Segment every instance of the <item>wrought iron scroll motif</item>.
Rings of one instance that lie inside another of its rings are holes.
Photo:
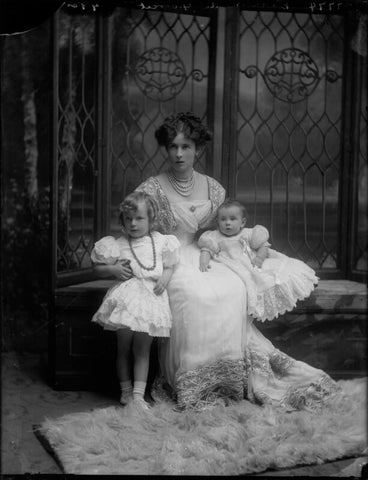
[[[133,69],[133,73],[136,84],[145,95],[155,101],[166,101],[171,99],[178,95],[183,89],[190,75],[196,81],[201,81],[205,76],[203,72],[197,69],[192,71],[189,75],[187,75],[184,63],[176,53],[166,48],[161,47],[157,47],[145,51],[138,59]]]
[[[305,100],[308,96],[312,94],[322,77],[314,60],[310,57],[308,53],[296,48],[287,48],[275,53],[268,61],[263,72],[253,65],[241,70],[248,78],[254,78],[259,73],[261,74],[267,87],[274,96],[282,101],[290,103],[296,103]],[[339,77],[335,71],[331,70],[327,70],[325,75],[327,80],[332,83],[336,81]]]

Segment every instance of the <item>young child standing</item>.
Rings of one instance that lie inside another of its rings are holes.
[[[314,289],[318,281],[314,271],[308,265],[301,261],[287,256],[270,248],[268,230],[259,224],[252,228],[245,228],[246,222],[246,211],[244,206],[236,200],[228,199],[218,208],[217,217],[217,230],[204,232],[197,242],[201,250],[200,259],[200,270],[205,273],[210,266],[210,259],[218,261],[226,265],[239,275],[246,285],[248,297],[248,313],[255,318],[260,321],[271,320],[295,307],[297,301],[308,297]]]
[[[102,277],[113,276],[121,281],[107,292],[100,307],[94,315],[92,321],[96,322],[108,330],[117,330],[117,355],[116,366],[121,389],[120,404],[125,405],[133,399],[144,408],[149,408],[144,398],[148,374],[150,350],[153,337],[169,337],[171,327],[171,315],[166,287],[170,279],[175,265],[179,260],[179,242],[174,235],[163,235],[154,230],[157,213],[157,206],[155,200],[145,192],[134,192],[127,196],[120,206],[120,218],[123,228],[123,235],[116,239],[111,236],[102,237],[95,245],[91,255],[97,274]],[[130,359],[132,354],[133,362],[133,382],[132,384]]]

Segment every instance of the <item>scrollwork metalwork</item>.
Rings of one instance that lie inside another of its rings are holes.
[[[266,65],[264,72],[264,76],[265,82],[270,91],[280,100],[295,103],[304,99],[311,94],[316,87],[319,81],[319,73],[318,68],[314,61],[307,53],[295,48],[289,48],[275,53],[269,60]]]
[[[257,67],[253,66],[249,66],[244,70],[244,74],[249,78],[253,78],[257,75],[258,71],[259,71]]]
[[[204,76],[204,74],[201,70],[195,69],[194,71],[193,69],[192,75],[193,79],[198,82],[203,80]]]
[[[336,71],[332,70],[327,70],[326,73],[326,80],[331,83],[332,83],[336,82],[339,78],[339,76]]]
[[[174,97],[184,88],[187,78],[185,67],[181,59],[174,52],[162,47],[158,47],[146,51],[139,57],[133,70],[135,80],[138,86],[145,95],[154,100],[161,101],[167,101]]]
[[[253,78],[260,72],[268,88],[275,97],[286,102],[295,103],[303,100],[313,92],[321,78],[317,65],[309,55],[308,53],[296,48],[288,48],[275,53],[268,61],[263,73],[254,65],[249,66],[242,71],[247,78]],[[335,71],[329,70],[326,73],[326,77],[329,82],[333,82],[337,80],[338,76]]]

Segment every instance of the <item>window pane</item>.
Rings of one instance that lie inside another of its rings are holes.
[[[341,141],[343,41],[344,26],[342,17],[332,15],[326,23],[326,16],[302,14],[266,12],[242,12],[240,23],[240,37],[237,174],[236,189],[237,195],[247,206],[250,226],[256,222],[265,224],[270,229],[273,247],[288,254],[302,259],[316,268],[335,269],[340,267],[338,234],[339,222],[339,179],[341,172]]]
[[[58,91],[58,195],[58,227],[57,240],[58,246],[57,269],[58,273],[89,267],[91,263],[89,254],[91,250],[94,237],[94,211],[95,199],[94,182],[95,160],[95,108],[96,74],[95,18],[88,16],[68,15],[62,12],[59,14],[58,59],[59,64]]]
[[[117,207],[127,193],[131,192],[140,182],[165,169],[166,153],[158,146],[154,136],[155,131],[165,117],[176,111],[193,111],[206,120],[209,77],[209,49],[210,19],[205,17],[145,10],[127,10],[123,8],[116,8],[111,19],[111,42],[112,56],[110,136],[109,140],[111,164],[111,229],[117,233],[119,229],[117,214]],[[204,154],[198,159],[196,167],[200,172],[206,169],[206,158]]]

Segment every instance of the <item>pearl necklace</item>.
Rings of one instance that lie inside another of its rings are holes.
[[[149,267],[146,266],[141,263],[133,249],[133,247],[131,243],[131,239],[132,238],[128,237],[129,246],[132,254],[134,258],[140,267],[144,269],[144,270],[151,271],[155,269],[157,261],[155,244],[152,236],[149,232],[149,236],[151,240],[153,256],[153,265]]]
[[[186,197],[190,195],[193,191],[195,183],[194,169],[193,171],[192,169],[192,174],[190,178],[188,179],[181,179],[177,178],[173,172],[169,170],[167,173],[167,176],[170,183],[174,190],[180,195]]]

